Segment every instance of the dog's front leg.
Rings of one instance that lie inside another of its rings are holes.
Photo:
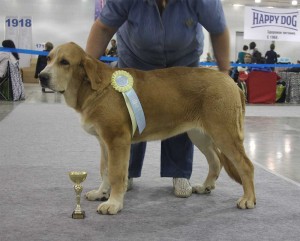
[[[99,139],[101,138],[97,138],[99,142],[101,149],[100,169],[100,174],[102,181],[99,188],[97,190],[93,190],[89,192],[86,193],[86,197],[89,201],[102,200],[100,201],[108,200],[108,199],[110,195],[110,186],[108,178],[108,162],[107,149],[103,142]]]
[[[123,207],[124,196],[127,188],[128,172],[129,159],[130,151],[130,144],[125,145],[120,145],[112,147],[113,148],[108,147],[108,174],[109,182],[111,186],[111,191],[109,199],[105,202],[99,205],[97,211],[102,214],[117,214]]]

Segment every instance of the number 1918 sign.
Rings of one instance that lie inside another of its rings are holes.
[[[11,27],[30,27],[32,26],[32,22],[30,18],[25,19],[23,18],[20,19],[16,18],[7,18],[5,22],[6,26],[6,27],[10,28]]]
[[[17,48],[24,49],[31,49],[32,47],[32,18],[29,16],[6,16],[5,21],[5,39],[9,39],[13,40]],[[30,61],[31,55],[25,54],[27,55],[21,54],[20,55],[20,66],[23,67],[27,67],[30,65]]]

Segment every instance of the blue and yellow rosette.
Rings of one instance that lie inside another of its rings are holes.
[[[144,113],[140,102],[137,95],[133,88],[133,77],[126,71],[122,70],[118,70],[113,73],[112,77],[112,81],[111,83],[114,89],[122,93],[127,107],[129,112],[132,124],[132,134],[133,136],[135,132],[137,127],[138,127],[140,135],[144,129],[146,125],[146,123]]]

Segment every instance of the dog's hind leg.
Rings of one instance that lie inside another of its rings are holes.
[[[242,209],[253,208],[255,207],[256,201],[254,183],[254,167],[253,165],[247,156],[243,144],[243,139],[238,137],[239,135],[233,131],[224,131],[225,128],[222,129],[223,134],[219,136],[220,130],[218,131],[216,126],[213,131],[216,134],[212,134],[212,135],[216,144],[220,150],[226,157],[221,161],[228,162],[223,166],[228,165],[226,166],[234,165],[234,168],[225,168],[226,171],[229,172],[229,176],[233,177],[236,181],[241,182],[243,186],[244,194],[237,202],[237,206]],[[231,130],[235,130],[232,127]]]
[[[217,154],[217,151],[215,146],[211,138],[206,134],[200,130],[196,129],[191,130],[187,133],[189,137],[193,143],[205,156],[207,160],[209,167],[209,171],[206,179],[202,185],[201,184],[193,186],[193,192],[196,193],[210,193],[215,187],[215,182],[218,177],[221,170],[221,166],[219,158]]]
[[[205,128],[206,132],[209,134],[216,146],[221,152],[220,156],[226,171],[229,172],[229,176],[236,180],[237,182],[241,182],[243,187],[244,193],[242,197],[238,199],[237,206],[242,209],[251,208],[255,208],[256,200],[254,182],[254,167],[246,154],[243,143],[244,139],[244,127],[245,105],[245,97],[241,90],[235,86],[233,88],[227,88],[226,95],[224,95],[224,89],[215,100],[209,104],[211,105],[203,105],[207,109],[202,109],[203,115],[205,118],[202,124]],[[228,82],[228,86],[233,84],[233,82]]]
[[[253,178],[254,180],[254,167],[252,163],[247,156],[244,149],[243,143],[232,143],[237,147],[233,150],[224,152],[224,153],[230,160],[234,165],[235,169],[238,173],[241,179],[243,187],[244,193],[244,194],[237,202],[237,206],[242,209],[253,208],[255,207],[256,201],[254,183]]]
[[[110,186],[108,178],[108,160],[107,151],[105,145],[101,141],[99,138],[97,138],[99,142],[101,149],[100,169],[100,174],[102,181],[99,188],[97,190],[93,190],[86,193],[85,196],[89,201],[102,200],[100,201],[108,200],[108,199],[110,195]]]

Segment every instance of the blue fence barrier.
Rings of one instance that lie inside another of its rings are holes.
[[[234,67],[242,66],[243,67],[249,67],[254,68],[259,66],[261,68],[290,68],[295,67],[300,68],[300,64],[245,64],[231,63],[231,66]],[[25,54],[36,55],[40,55],[47,56],[48,54],[48,52],[44,51],[33,50],[13,48],[6,48],[0,47],[0,52],[15,52]],[[103,56],[99,59],[102,61],[107,62],[113,62],[118,60],[119,59],[115,57],[111,57]],[[199,62],[199,66],[217,66],[216,62]]]

